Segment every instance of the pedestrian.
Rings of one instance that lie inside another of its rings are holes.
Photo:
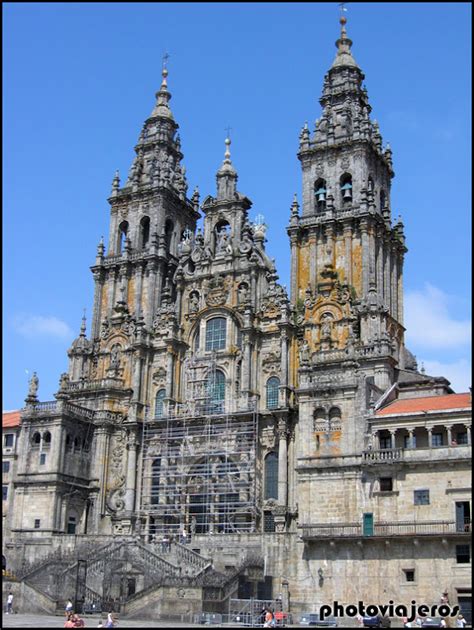
[[[10,591],[7,598],[7,609],[6,614],[13,614],[13,601],[14,597],[11,591]]]
[[[69,599],[66,604],[65,609],[65,614],[67,620],[68,618],[70,613],[72,613],[73,609],[73,605],[71,600]]]
[[[70,612],[68,614],[67,612],[66,620],[64,624],[64,627],[67,628],[73,628],[75,627],[73,619],[73,614],[74,613]]]
[[[460,613],[456,621],[456,627],[460,628],[464,628],[467,624],[467,622],[463,615],[461,614]]]
[[[85,625],[84,620],[80,618],[78,614],[74,614],[72,615],[73,627],[78,628],[84,627]]]
[[[274,619],[273,613],[270,608],[267,608],[266,610],[264,627],[272,627]]]
[[[259,622],[263,627],[265,623],[266,610],[265,606],[263,606],[259,616]]]
[[[116,625],[115,623],[114,614],[112,611],[108,613],[107,620],[105,626],[105,627],[110,628],[115,626]]]

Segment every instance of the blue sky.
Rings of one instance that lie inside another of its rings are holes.
[[[169,51],[169,86],[173,113],[179,126],[190,191],[198,184],[202,198],[215,192],[215,174],[223,159],[225,127],[232,127],[232,160],[239,173],[239,190],[253,200],[251,216],[262,213],[269,227],[267,250],[275,257],[281,283],[289,285],[289,247],[285,229],[294,192],[302,190],[297,152],[299,131],[306,120],[312,128],[320,113],[319,99],[324,75],[335,57],[339,12],[337,3],[7,3],[3,4],[4,176],[3,255],[4,338],[3,409],[22,407],[30,374],[36,369],[40,380],[39,398],[50,401],[57,390],[60,373],[67,370],[67,349],[78,332],[84,307],[90,318],[93,296],[92,266],[100,236],[108,237],[109,197],[114,170],[119,169],[124,182],[142,123],[151,112],[160,80],[162,54]],[[346,15],[353,54],[365,74],[373,118],[379,122],[383,139],[392,145],[395,176],[392,187],[393,216],[402,215],[409,249],[405,265],[405,303],[408,346],[431,374],[448,376],[457,392],[470,387],[471,187],[471,4],[451,3],[349,3]]]

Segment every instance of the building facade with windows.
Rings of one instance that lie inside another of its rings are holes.
[[[188,198],[178,127],[171,110],[166,67],[153,110],[143,125],[125,184],[115,174],[110,199],[110,229],[107,247],[101,241],[92,270],[95,284],[93,315],[88,337],[85,319],[69,351],[69,371],[61,376],[55,402],[39,402],[36,376],[31,382],[21,420],[14,488],[15,509],[8,518],[5,552],[24,580],[40,588],[37,576],[47,565],[58,574],[86,562],[80,589],[78,576],[74,588],[85,598],[117,602],[128,615],[168,598],[179,608],[180,594],[169,595],[178,582],[196,610],[218,610],[234,595],[276,597],[292,611],[315,610],[324,602],[437,601],[445,591],[468,610],[470,554],[469,458],[471,450],[471,394],[454,394],[445,378],[423,375],[404,343],[402,282],[405,239],[402,221],[393,222],[391,205],[392,155],[373,119],[362,72],[355,61],[342,17],[336,57],[324,80],[320,116],[312,132],[306,124],[300,133],[299,158],[302,170],[301,208],[295,195],[288,224],[291,258],[291,293],[279,284],[274,262],[266,253],[264,220],[249,221],[250,199],[239,191],[228,138],[223,162],[216,174],[217,191],[201,200],[197,190]],[[60,597],[51,585],[41,587],[52,599]],[[117,568],[108,575],[105,558]],[[152,599],[154,584],[161,594]]]

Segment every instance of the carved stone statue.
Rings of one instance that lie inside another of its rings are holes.
[[[300,349],[300,363],[303,364],[308,364],[310,360],[310,351],[309,344],[307,340],[308,339],[304,339]]]
[[[199,297],[198,292],[194,291],[190,294],[189,301],[189,313],[196,313],[199,309]]]
[[[116,370],[120,368],[120,353],[121,347],[117,344],[112,347],[111,351],[110,364],[110,368]]]
[[[39,385],[39,380],[37,375],[34,371],[29,383],[28,398],[37,398],[38,389]]]
[[[239,304],[241,304],[247,302],[249,297],[249,288],[247,284],[243,283],[239,285],[238,290],[238,300]]]

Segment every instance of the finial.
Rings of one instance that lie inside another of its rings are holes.
[[[347,20],[345,16],[344,15],[345,12],[347,12],[347,8],[345,7],[345,3],[339,3],[340,12],[341,12],[340,20],[339,20],[342,27],[341,32],[342,33],[343,29],[345,32],[344,26],[347,22]]]
[[[224,156],[226,161],[230,161],[230,148],[231,142],[230,138],[227,137],[225,140],[226,148],[225,152],[225,156]]]
[[[118,192],[120,184],[120,181],[119,170],[116,170],[114,176],[112,186],[112,193],[114,193]]]
[[[162,81],[161,88],[166,88],[167,86],[167,79],[168,73],[167,66],[167,62],[169,58],[169,53],[165,52],[162,59],[162,76],[163,80]]]
[[[103,236],[101,236],[101,239],[97,247],[97,254],[99,257],[103,257],[105,249]]]
[[[80,336],[85,336],[86,332],[86,308],[83,309],[83,314],[80,332]]]

